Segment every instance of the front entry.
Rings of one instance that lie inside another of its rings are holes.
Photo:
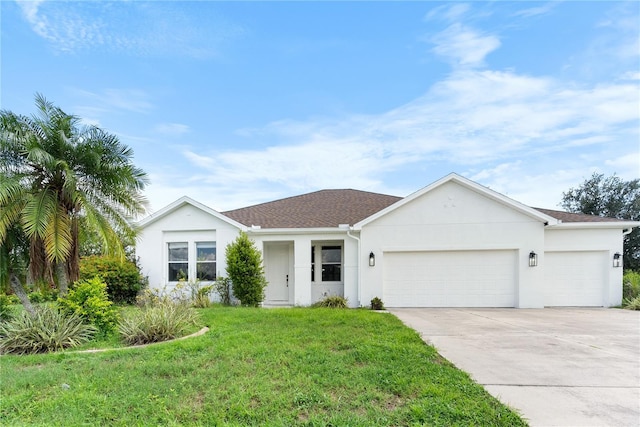
[[[290,257],[292,256],[292,247],[290,243],[274,242],[274,243],[264,243],[264,257],[265,275],[268,285],[265,291],[265,303],[269,305],[288,305],[290,300],[290,290],[293,285],[292,280]]]

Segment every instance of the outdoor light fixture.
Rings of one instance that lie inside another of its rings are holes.
[[[617,252],[613,255],[613,267],[621,267],[622,263],[622,261],[621,254]]]
[[[529,255],[529,267],[533,267],[537,266],[537,254],[533,251],[531,251]]]
[[[375,254],[372,252],[370,252],[369,259],[369,266],[371,267],[375,266]]]

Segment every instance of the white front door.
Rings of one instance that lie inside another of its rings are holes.
[[[289,301],[289,297],[290,265],[289,261],[290,257],[290,245],[281,243],[268,243],[264,245],[265,251],[264,261],[265,267],[265,275],[268,285],[265,291],[266,302],[279,302],[281,303]]]

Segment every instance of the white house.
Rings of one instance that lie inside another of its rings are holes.
[[[279,306],[308,305],[328,295],[344,295],[352,307],[367,306],[373,297],[380,297],[388,307],[507,307],[530,308],[549,306],[612,306],[621,304],[623,235],[640,223],[529,207],[456,174],[451,174],[404,198],[354,190],[324,190],[226,212],[218,212],[187,197],[182,198],[140,222],[141,234],[136,248],[142,269],[153,287],[173,286],[179,278],[209,280],[225,274],[225,248],[242,231],[247,232],[262,252],[267,282],[265,305]]]

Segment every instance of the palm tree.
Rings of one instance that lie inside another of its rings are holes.
[[[89,232],[97,234],[108,253],[124,257],[124,247],[118,235],[131,237],[135,235],[132,219],[145,211],[146,201],[141,193],[147,181],[146,173],[132,164],[132,150],[119,142],[118,138],[95,126],[82,126],[78,117],[66,113],[46,100],[42,95],[37,94],[35,100],[38,113],[30,118],[4,110],[0,111],[0,220],[0,243],[4,243],[12,226],[19,224],[29,242],[29,273],[31,280],[45,280],[52,284],[55,275],[61,294],[65,295],[68,282],[77,280],[79,273],[79,247],[80,223]]]

